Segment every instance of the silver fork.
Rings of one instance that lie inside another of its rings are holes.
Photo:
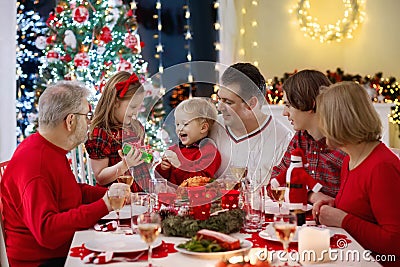
[[[134,262],[138,261],[140,257],[144,255],[147,251],[143,251],[140,253],[135,257],[134,258],[126,257],[119,256],[115,257],[112,258],[112,261],[125,262]]]

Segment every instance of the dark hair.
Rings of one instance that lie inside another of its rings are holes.
[[[228,67],[224,72],[221,78],[221,80],[224,85],[239,84],[241,92],[234,92],[239,95],[242,99],[247,100],[254,96],[260,99],[261,95],[265,102],[266,86],[265,77],[260,73],[259,69],[250,63],[237,63]]]
[[[306,69],[296,73],[289,77],[283,84],[283,90],[290,105],[299,110],[303,111],[307,111],[311,110],[316,111],[316,98],[319,94],[321,86],[328,86],[332,84],[324,73],[316,70],[310,70]]]

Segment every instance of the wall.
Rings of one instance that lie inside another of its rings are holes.
[[[354,33],[354,39],[346,39],[340,43],[321,43],[303,35],[298,26],[295,14],[289,14],[288,10],[296,4],[298,0],[258,0],[258,7],[253,6],[251,1],[235,0],[238,30],[243,25],[246,31],[242,40],[238,39],[236,43],[236,53],[242,44],[246,52],[245,56],[239,56],[237,52],[234,61],[243,60],[252,62],[258,60],[260,68],[267,78],[271,78],[275,76],[282,77],[283,72],[291,72],[296,69],[312,68],[323,71],[334,70],[338,67],[342,68],[346,73],[366,75],[382,71],[384,77],[394,76],[400,79],[400,66],[398,62],[400,58],[400,49],[398,49],[400,24],[400,17],[398,13],[400,9],[400,1],[394,0],[366,0],[366,20]],[[310,12],[313,17],[317,17],[321,24],[334,23],[343,17],[344,6],[342,0],[310,0]],[[246,9],[245,20],[241,23],[241,3]],[[250,26],[253,20],[257,21],[258,27]],[[257,48],[252,45],[252,41],[257,41]]]

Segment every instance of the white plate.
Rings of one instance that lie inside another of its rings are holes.
[[[279,207],[277,202],[274,202],[270,199],[265,202],[265,213],[268,214],[275,214],[273,215],[279,214]],[[283,204],[281,210],[283,212],[289,211],[291,208],[290,209],[290,204],[284,203]],[[308,204],[306,210],[308,211],[312,209],[313,207],[312,205]]]
[[[130,205],[125,205],[120,211],[120,219],[129,219],[131,215],[131,213],[130,209],[131,209]],[[134,212],[133,216],[142,214],[143,213],[147,211],[147,208],[143,206],[135,205],[134,206]],[[111,211],[109,214],[101,218],[104,220],[113,220],[117,219],[116,213],[115,211]]]
[[[272,241],[276,241],[280,242],[280,240],[277,236],[275,230],[272,225],[272,223],[266,227],[266,229],[260,232],[259,231],[259,236],[264,239]],[[313,227],[311,226],[306,226],[302,225],[304,226],[298,226],[297,225],[295,234],[291,242],[298,242],[298,231],[303,227]],[[331,237],[334,235],[331,231],[330,235]]]
[[[148,249],[147,243],[142,240],[139,235],[133,235],[115,234],[111,233],[107,235],[104,235],[100,238],[94,239],[89,241],[85,243],[85,247],[90,250],[94,251],[101,252],[109,251],[118,253],[131,252],[143,251]],[[154,247],[158,247],[162,243],[162,239],[156,239],[152,245],[154,249]]]
[[[242,253],[251,249],[253,245],[253,243],[247,240],[240,240],[241,248],[235,250],[220,252],[195,252],[187,250],[183,248],[179,248],[178,245],[180,244],[176,244],[174,247],[176,250],[184,254],[196,256],[204,258],[219,258],[223,256],[227,257],[228,256],[232,256],[238,254],[242,254]]]

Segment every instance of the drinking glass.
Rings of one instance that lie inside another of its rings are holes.
[[[292,214],[279,214],[274,216],[273,221],[273,226],[275,230],[275,232],[280,241],[283,245],[283,249],[285,250],[287,256],[288,254],[289,245],[295,234],[296,230],[297,223],[296,220],[296,216]]]
[[[232,160],[232,161],[229,167],[231,173],[236,179],[239,183],[239,189],[240,193],[239,198],[239,207],[242,208],[244,203],[244,200],[243,189],[244,191],[246,186],[245,179],[247,176],[247,170],[248,170],[245,162],[243,162],[236,160]]]
[[[277,187],[275,188],[271,188],[271,195],[273,199],[277,202],[278,202],[279,212],[280,215],[281,213],[282,204],[283,202],[286,189],[286,187]]]
[[[117,177],[117,181],[120,183],[123,183],[128,185],[129,187],[132,186],[134,179],[134,177],[132,175],[128,174],[123,174],[125,175],[120,175]]]
[[[114,211],[115,211],[117,219],[117,228],[115,232],[113,233],[123,233],[120,228],[120,210],[124,205],[126,198],[126,192],[122,192],[123,189],[118,189],[120,190],[111,190],[113,191],[108,190],[107,192],[107,196],[111,206]]]
[[[148,246],[148,267],[153,267],[152,262],[152,243],[156,240],[158,236],[161,231],[161,218],[157,213],[151,212],[150,213],[146,213],[139,215],[137,221],[139,233],[142,239],[142,240],[146,242]]]
[[[130,200],[131,210],[131,225],[132,233],[134,234],[138,234],[137,228],[138,230],[137,222],[138,216],[149,211],[150,203],[150,195],[144,192],[137,192],[135,193],[131,193],[130,197],[131,201]]]

